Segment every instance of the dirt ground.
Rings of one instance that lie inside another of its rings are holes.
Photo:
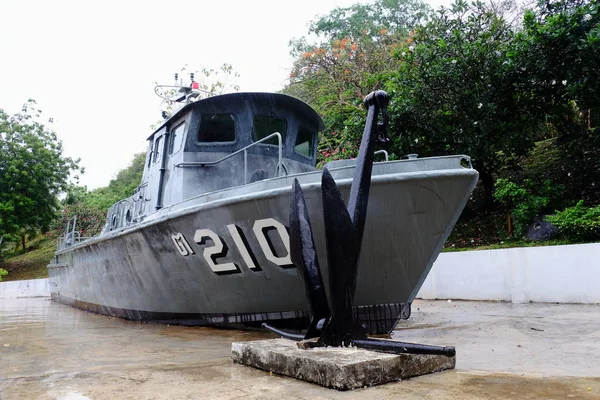
[[[600,399],[600,306],[489,303],[475,302],[417,301],[413,306],[413,316],[398,327],[392,336],[406,341],[457,346],[457,369],[399,382],[347,392],[340,392],[231,363],[231,342],[271,338],[270,333],[183,327],[136,323],[87,313],[40,298],[36,299],[0,299],[0,399],[242,399],[393,399]]]

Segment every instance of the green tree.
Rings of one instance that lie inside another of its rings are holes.
[[[406,36],[410,30],[428,20],[432,15],[432,8],[422,1],[408,0],[378,0],[368,4],[355,4],[351,6],[342,8],[336,8],[326,15],[318,18],[311,22],[309,32],[331,39],[356,38],[366,35],[372,39],[380,38],[381,30],[385,29],[390,35],[399,35]]]
[[[390,112],[395,139],[393,150],[400,153],[415,152],[421,155],[435,155],[465,153],[471,156],[475,167],[480,173],[488,201],[492,199],[494,181],[493,174],[502,164],[505,157],[527,154],[536,139],[543,138],[544,124],[524,105],[529,93],[523,89],[522,77],[516,72],[516,66],[511,60],[516,32],[497,9],[479,1],[468,2],[456,0],[449,9],[441,8],[432,21],[416,30],[411,43],[396,50],[396,57],[404,63],[388,77],[386,87],[392,98]]]
[[[597,107],[600,100],[600,70],[597,66],[600,62],[600,5],[597,0],[540,0],[535,8],[525,12],[523,26],[523,30],[520,34],[516,50],[520,70],[528,79],[539,107],[552,118],[552,122],[560,125],[562,121],[572,119],[572,106],[570,102],[574,101],[581,110]]]
[[[597,187],[600,183],[600,136],[597,132],[600,98],[600,37],[600,23],[599,2],[595,0],[539,0],[537,6],[525,12],[522,32],[517,37],[513,60],[530,94],[528,108],[536,114],[536,118],[544,118],[552,129],[552,138],[535,147],[525,171],[534,179],[551,179],[564,185],[574,200],[584,199],[593,203],[600,200],[600,195]]]
[[[104,212],[111,206],[118,201],[132,195],[134,191],[140,184],[146,158],[146,153],[138,153],[134,155],[129,166],[119,171],[114,179],[111,180],[108,186],[95,189],[82,196],[79,190],[74,191],[74,197],[79,196],[79,201],[91,207]]]
[[[0,109],[0,237],[8,236],[14,239],[20,236],[23,248],[25,248],[25,236],[39,231],[46,232],[60,208],[58,195],[66,190],[71,173],[79,171],[78,160],[63,156],[62,143],[52,131],[36,120],[41,115],[41,110],[37,109],[35,101],[30,100],[24,105],[21,113],[10,115]]]
[[[365,117],[361,101],[367,94],[383,86],[382,74],[395,68],[400,62],[393,57],[394,50],[402,41],[411,40],[409,36],[412,29],[431,15],[431,8],[420,0],[378,0],[371,4],[359,4],[344,8],[336,8],[327,15],[318,18],[310,24],[309,32],[317,37],[310,41],[305,37],[290,41],[291,53],[295,60],[290,77],[290,83],[283,92],[295,96],[311,104],[322,116],[327,127],[319,151],[321,160],[354,156],[357,152],[359,137]]]

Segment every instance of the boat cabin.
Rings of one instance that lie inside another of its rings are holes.
[[[163,208],[206,193],[285,175],[315,171],[318,134],[324,127],[323,121],[313,109],[303,102],[287,95],[270,93],[233,93],[206,98],[190,103],[175,112],[149,137],[146,161],[141,183],[132,196],[117,203],[108,210],[106,230],[113,230],[143,220],[145,216]]]

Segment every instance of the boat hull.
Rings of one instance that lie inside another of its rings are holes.
[[[48,266],[53,299],[82,309],[134,320],[200,325],[255,324],[265,321],[305,322],[308,317],[308,305],[301,273],[289,261],[289,239],[286,226],[289,216],[289,199],[293,177],[286,177],[194,199],[171,208],[135,226],[84,242],[58,252],[54,263]],[[385,333],[392,329],[400,317],[408,317],[406,306],[412,302],[464,206],[477,180],[477,172],[453,163],[452,167],[411,171],[408,163],[394,170],[393,165],[375,165],[363,242],[358,271],[355,304],[355,315],[374,333]],[[320,187],[320,173],[298,174],[305,194],[324,279],[328,279]],[[353,165],[331,170],[343,196],[348,197]]]

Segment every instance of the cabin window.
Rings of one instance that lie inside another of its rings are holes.
[[[174,128],[171,133],[169,141],[169,155],[176,153],[180,150],[181,145],[183,141],[184,134],[185,123],[181,123],[181,124]]]
[[[153,163],[155,163],[159,161],[161,157],[161,155],[160,151],[162,143],[164,137],[162,134],[160,137],[155,140],[154,149]]]
[[[300,126],[298,132],[296,140],[294,147],[294,150],[296,153],[311,159],[313,155],[314,145],[314,135],[312,131],[305,127]]]
[[[221,142],[232,142],[236,140],[235,125],[235,118],[234,114],[224,113],[206,113],[201,115],[200,120],[200,126],[197,138],[198,142],[202,143]]]
[[[147,166],[150,167],[152,161],[153,155],[153,149],[152,145],[153,143],[150,139],[149,142],[148,147],[148,151],[147,160],[148,158]]]
[[[254,142],[264,138],[276,132],[280,133],[282,137],[282,144],[285,143],[287,127],[287,122],[285,119],[263,115],[254,115],[252,137]],[[276,137],[270,139],[261,143],[277,145],[278,141]]]

